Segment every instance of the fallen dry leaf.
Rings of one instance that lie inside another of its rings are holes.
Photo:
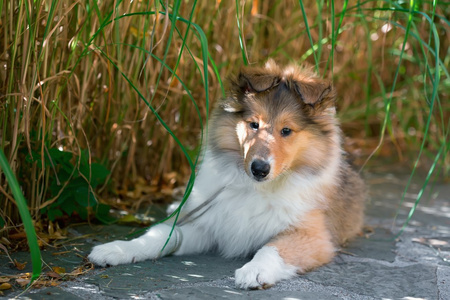
[[[31,287],[32,288],[36,289],[44,287],[57,286],[61,283],[65,281],[73,279],[80,275],[84,274],[94,269],[94,264],[86,262],[83,265],[76,268],[70,273],[66,273],[66,269],[62,267],[53,267],[48,271],[42,274],[38,279],[34,281]],[[21,287],[25,287],[30,283],[32,274],[29,272],[14,275],[6,276],[0,276],[0,296],[3,295],[1,291],[7,289],[8,285],[13,285],[8,282],[13,281]]]
[[[94,268],[93,265],[94,264],[90,264],[85,267],[85,266],[78,267],[71,272],[70,273],[66,273],[65,275],[70,276],[78,276],[88,272]]]
[[[56,272],[50,271],[45,273],[47,274],[46,275],[51,278],[60,279],[61,277],[61,275]]]
[[[23,287],[29,284],[30,283],[30,279],[18,278],[16,279],[16,283],[17,283],[22,287]]]
[[[66,269],[64,267],[60,267],[54,266],[56,267],[52,267],[52,270],[58,274],[62,274],[66,273]]]
[[[5,276],[0,276],[0,283],[3,283],[11,281],[10,280],[10,278]]]
[[[54,287],[59,285],[61,282],[55,281],[51,281],[50,284],[50,286]]]
[[[50,279],[51,280],[37,280],[33,282],[33,287],[36,288],[48,287],[51,286],[51,287],[58,286],[61,282],[62,281],[58,281]]]
[[[5,290],[10,289],[12,288],[11,284],[7,283],[4,283],[0,284],[0,290]]]
[[[18,262],[15,258],[14,260],[14,263],[15,267],[19,270],[23,270],[26,266],[27,262],[23,263]]]
[[[130,214],[124,216],[119,219],[118,218],[118,223],[121,224],[137,224],[139,223],[139,219],[137,219],[134,215]]]

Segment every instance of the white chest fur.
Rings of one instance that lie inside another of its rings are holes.
[[[225,187],[222,192],[201,211],[208,209],[206,213],[198,213],[199,217],[194,220],[194,224],[211,239],[219,252],[226,257],[245,256],[254,252],[276,235],[290,226],[298,222],[305,213],[316,207],[318,201],[312,201],[319,196],[312,182],[295,174],[290,174],[274,182],[260,184],[252,180],[234,164],[224,162],[219,159],[211,160],[209,155],[207,155],[186,208],[187,212],[209,199],[218,190]]]

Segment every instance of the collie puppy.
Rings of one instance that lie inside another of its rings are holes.
[[[335,103],[336,95],[334,88],[330,83],[319,78],[311,71],[296,66],[280,67],[270,60],[263,68],[245,67],[232,83],[228,97],[220,101],[212,113],[204,156],[191,194],[184,207],[174,230],[170,221],[152,227],[141,237],[128,241],[116,241],[94,247],[88,258],[92,262],[100,266],[123,264],[158,258],[170,254],[177,255],[194,254],[215,251],[227,258],[242,256],[252,256],[251,260],[235,272],[236,288],[249,289],[267,288],[279,281],[313,269],[331,261],[338,247],[357,234],[362,228],[365,191],[363,182],[346,161],[346,154],[342,149],[342,137],[336,117]]]

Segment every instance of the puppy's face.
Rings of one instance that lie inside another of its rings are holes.
[[[239,152],[242,159],[242,166],[249,177],[258,182],[270,181],[286,173],[309,169],[314,171],[321,168],[326,161],[327,148],[331,148],[333,135],[337,134],[335,126],[334,113],[334,91],[330,85],[312,74],[295,67],[283,70],[272,64],[263,68],[247,68],[242,70],[237,81],[233,86],[233,96],[228,98],[221,104],[225,113],[219,115],[218,123],[223,127],[216,132],[223,138],[216,138],[217,143],[223,148]]]

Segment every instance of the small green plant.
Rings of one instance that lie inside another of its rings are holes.
[[[76,161],[72,153],[60,150],[55,148],[50,148],[44,155],[45,159],[43,164],[40,153],[33,151],[26,156],[26,161],[31,164],[35,164],[40,170],[43,166],[50,170],[48,175],[49,189],[49,199],[40,206],[40,213],[46,215],[51,222],[65,213],[70,216],[76,212],[84,221],[92,214],[100,221],[108,223],[112,220],[108,215],[110,206],[98,202],[96,197],[94,191],[98,186],[104,184],[107,179],[110,172],[106,167],[101,164],[89,161],[89,154],[87,150],[83,150]]]

